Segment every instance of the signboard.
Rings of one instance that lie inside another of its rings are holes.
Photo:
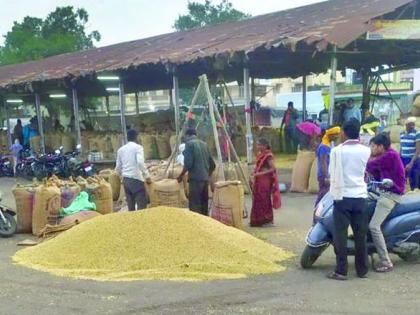
[[[420,20],[375,20],[371,23],[373,23],[374,30],[367,33],[367,40],[420,40]]]

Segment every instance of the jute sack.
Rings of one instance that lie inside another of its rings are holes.
[[[70,206],[72,202],[76,199],[81,190],[80,186],[75,183],[70,182],[66,182],[63,186],[60,187],[61,199],[61,208],[66,208]]]
[[[420,116],[420,107],[414,107],[414,105],[411,111],[412,116],[416,116],[416,117]]]
[[[104,169],[106,170],[102,170],[99,172],[99,176],[104,179],[111,185],[113,201],[117,201],[119,198],[121,187],[121,179],[120,177],[114,170],[110,169]]]
[[[36,188],[34,198],[33,216],[32,223],[32,233],[35,235],[39,235],[40,232],[47,224],[54,225],[58,224],[60,206],[61,204],[61,193],[59,188],[53,185],[46,183]]]
[[[244,192],[243,187],[239,181],[221,181],[216,183],[215,184],[215,188],[213,196],[213,202],[212,206],[211,217],[227,225],[242,229],[243,227],[242,219],[244,211]]]
[[[312,151],[302,151],[298,150],[297,158],[294,164],[292,172],[292,181],[290,191],[293,192],[306,192],[308,188],[309,182],[310,173],[313,162],[315,158],[315,153]]]
[[[391,145],[392,149],[393,149],[398,152],[400,152],[400,143],[392,143]]]
[[[318,170],[317,168],[318,162],[316,158],[313,163],[311,168],[309,180],[308,193],[317,194],[319,191],[319,186],[317,176],[318,172],[316,171]]]
[[[161,136],[156,136],[156,142],[158,154],[159,159],[164,159],[168,158],[171,154],[171,149],[168,137],[160,135]]]
[[[178,150],[178,148],[175,148],[177,140],[177,136],[175,135],[171,135],[170,138],[169,142],[170,142],[171,153],[174,148],[176,149],[174,150]]]
[[[38,153],[42,152],[41,151],[41,138],[40,136],[37,136],[30,138],[30,148],[31,148],[33,152]]]
[[[415,99],[413,103],[413,108],[420,108],[420,95],[418,95]]]
[[[181,173],[183,169],[183,166],[179,164],[175,164],[171,166],[170,166],[168,170],[167,178],[172,179],[177,179],[178,177]],[[183,183],[185,195],[188,197],[189,195],[189,191],[188,176],[186,173],[183,178]],[[164,170],[164,168],[162,171],[163,174]]]
[[[385,132],[387,132],[390,134],[390,138],[392,143],[400,143],[400,135],[403,130],[404,132],[404,127],[399,125],[393,125],[395,126],[391,126],[385,129]]]
[[[120,147],[121,147],[123,142],[122,135],[120,134],[114,134],[112,135],[111,136],[111,143],[113,152],[115,152],[116,153]]]
[[[63,151],[66,153],[69,152],[73,152],[75,149],[75,139],[72,135],[68,134],[63,134],[61,138],[61,142],[63,147]]]
[[[107,181],[102,178],[98,177],[88,178],[88,185],[86,186],[86,190],[91,197],[91,201],[95,203],[96,207],[96,211],[102,214],[108,214],[113,212],[113,207],[112,190],[111,186]]]
[[[25,186],[17,184],[12,190],[15,200],[16,205],[17,225],[17,232],[22,233],[32,233],[32,224],[33,210],[35,190],[36,187],[32,185]]]
[[[85,221],[101,215],[101,214],[95,211],[80,211],[80,212],[70,215],[66,216],[62,219],[60,221],[60,225],[62,225],[74,223],[78,224]]]
[[[142,135],[138,137],[144,149],[144,155],[146,160],[155,159],[159,158],[158,157],[157,151],[156,140],[155,136],[151,135]]]
[[[159,181],[153,182],[148,188],[150,200],[150,207],[163,206],[169,206],[173,207],[186,208],[188,204],[188,201],[185,195],[183,183],[178,183],[177,179],[164,179]]]

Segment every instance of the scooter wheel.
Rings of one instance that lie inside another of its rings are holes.
[[[328,246],[328,245],[317,247],[312,247],[308,245],[306,245],[306,246],[302,253],[300,261],[301,266],[303,269],[307,269],[312,267],[312,266]]]
[[[6,222],[4,222],[1,218],[0,221],[0,237],[11,237],[16,232],[17,228],[17,224],[15,219],[14,216],[9,213],[5,212],[3,212],[3,214],[6,220]]]

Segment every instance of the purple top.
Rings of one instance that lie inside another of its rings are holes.
[[[376,180],[380,181],[386,178],[393,180],[394,186],[390,188],[383,188],[383,189],[400,195],[404,194],[405,186],[405,170],[399,155],[395,150],[390,148],[379,156],[369,160],[366,168],[367,172],[374,176]]]

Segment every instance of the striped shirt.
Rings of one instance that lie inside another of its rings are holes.
[[[401,132],[400,137],[401,146],[400,147],[400,151],[401,157],[406,158],[411,158],[415,155],[416,151],[416,143],[420,141],[420,133],[415,130],[412,131],[408,133],[406,132]]]

